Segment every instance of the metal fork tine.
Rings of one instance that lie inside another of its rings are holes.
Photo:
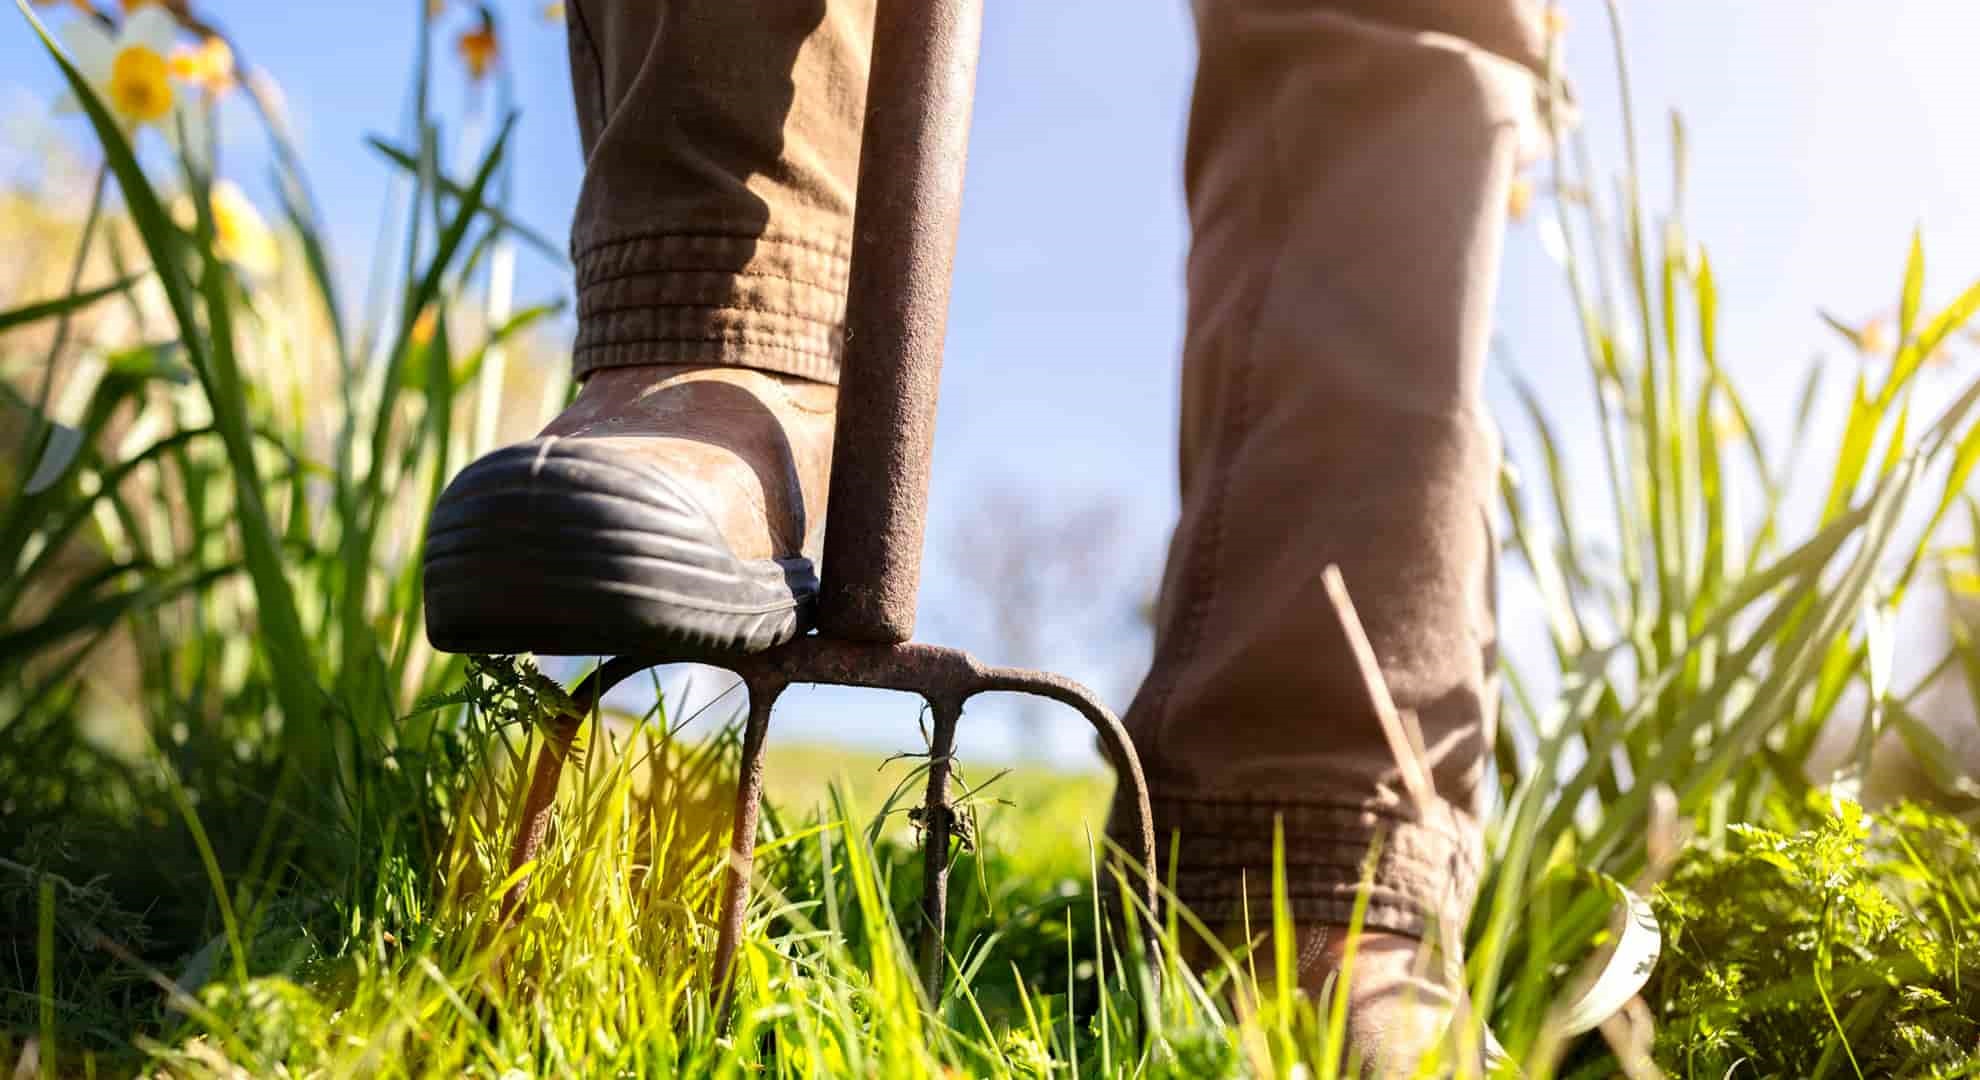
[[[562,769],[583,720],[582,716],[566,713],[557,718],[538,755],[516,833],[512,842],[509,871],[513,874],[536,857],[548,832]],[[528,883],[528,877],[517,879],[503,900],[502,917],[504,921],[511,917],[520,903]]]
[[[750,704],[743,739],[734,810],[734,821],[718,924],[718,937],[711,970],[712,982],[719,997],[718,1026],[726,1027],[732,1002],[733,982],[731,967],[742,929],[749,897],[761,803],[766,736],[771,710],[785,684],[745,679]]]
[[[939,1005],[945,972],[944,954],[950,847],[953,811],[949,793],[955,735],[961,712],[960,698],[929,698],[933,722],[927,790],[922,816],[924,868],[922,904],[924,917],[920,945],[921,977],[931,1006]]]
[[[734,963],[749,897],[763,784],[764,755],[770,712],[778,696],[792,683],[873,687],[918,693],[929,703],[933,720],[928,787],[922,812],[924,875],[918,973],[933,1005],[939,1004],[944,977],[950,843],[957,825],[949,793],[956,733],[964,702],[976,693],[998,691],[1040,695],[1069,705],[1093,726],[1114,765],[1127,810],[1134,815],[1137,866],[1151,914],[1158,898],[1155,843],[1148,791],[1131,740],[1117,718],[1085,688],[1065,678],[1041,672],[985,667],[963,652],[922,644],[867,643],[810,635],[765,652],[740,656],[681,651],[664,655],[632,655],[613,658],[571,692],[585,713],[598,697],[629,675],[664,662],[701,662],[726,667],[741,676],[750,696],[712,972],[720,1024],[727,1025],[733,1001]],[[560,716],[539,758],[512,851],[512,870],[535,858],[547,831],[559,775],[583,716]],[[522,894],[520,883],[506,901],[511,909]]]
[[[563,767],[584,720],[596,709],[598,700],[618,683],[650,665],[633,658],[621,657],[610,659],[590,673],[568,692],[578,710],[557,716],[538,757],[511,850],[509,869],[511,875],[537,857],[548,831]],[[504,922],[512,916],[523,895],[528,879],[519,877],[504,900],[502,915]]]

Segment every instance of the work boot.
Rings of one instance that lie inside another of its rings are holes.
[[[1470,1070],[1458,1069],[1459,1054],[1466,1050],[1460,1027],[1474,1022],[1463,986],[1463,966],[1444,950],[1391,931],[1363,930],[1357,940],[1352,970],[1346,974],[1346,1053],[1358,1066],[1358,1075],[1378,1078],[1428,1076],[1478,1075],[1504,1065],[1504,1053],[1488,1032],[1469,1049],[1474,1056]],[[1320,1000],[1331,980],[1339,987],[1349,934],[1343,927],[1319,927],[1299,934],[1300,987]],[[1423,1066],[1427,1057],[1436,1065]]]
[[[591,655],[675,648],[758,652],[809,630],[817,587],[837,391],[828,384],[736,367],[650,365],[599,369],[586,379],[575,401],[535,439],[491,453],[461,471],[434,508],[425,550],[425,590],[429,640],[447,652]]]
[[[1488,1032],[1474,1049],[1473,1068],[1465,1073],[1455,1067],[1462,1045],[1460,1025],[1471,1023],[1461,964],[1445,951],[1403,934],[1366,928],[1359,932],[1352,971],[1342,975],[1349,932],[1345,927],[1318,925],[1295,931],[1296,984],[1321,1008],[1323,1023],[1334,994],[1347,993],[1345,1040],[1340,1064],[1355,1067],[1345,1075],[1383,1079],[1401,1077],[1497,1074],[1506,1056]],[[1256,973],[1260,989],[1274,985],[1272,942],[1258,937],[1238,966]],[[1185,945],[1185,959],[1201,971],[1217,962],[1206,944]],[[1240,950],[1247,940],[1244,926],[1232,923],[1220,933],[1227,949]]]

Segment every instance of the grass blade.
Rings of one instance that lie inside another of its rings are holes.
[[[121,278],[109,284],[61,297],[31,303],[0,312],[0,334],[47,318],[76,313],[106,298],[122,294],[143,279],[141,275]]]

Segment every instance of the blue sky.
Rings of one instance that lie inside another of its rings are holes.
[[[1187,4],[989,0],[937,449],[923,635],[990,650],[963,611],[969,602],[944,562],[977,494],[987,486],[1030,487],[1057,504],[1115,498],[1131,523],[1121,559],[1152,575],[1175,507],[1173,431],[1185,237],[1178,163],[1194,54]],[[1818,305],[1852,318],[1892,306],[1909,229],[1922,223],[1932,270],[1928,304],[1980,274],[1980,140],[1973,136],[1971,102],[1980,99],[1980,8],[1950,0],[1895,0],[1874,4],[1662,2],[1626,4],[1642,149],[1653,176],[1667,173],[1666,110],[1681,110],[1691,139],[1689,223],[1711,252],[1722,296],[1723,354],[1767,412],[1779,413],[1812,354],[1825,351],[1840,373],[1853,364],[1814,317]],[[388,173],[361,137],[400,130],[416,15],[413,0],[277,4],[216,0],[198,5],[283,84],[332,236],[347,268],[364,265]],[[559,27],[542,21],[538,1],[497,0],[523,116],[516,143],[514,203],[522,219],[561,240],[582,171]],[[1498,307],[1503,358],[1536,383],[1573,438],[1585,383],[1562,281],[1529,222],[1514,227]],[[1570,0],[1567,57],[1597,153],[1607,168],[1621,164],[1615,72],[1600,3]],[[31,109],[55,97],[56,76],[22,21],[0,35],[0,105]],[[907,732],[906,712],[821,693],[829,708],[787,711],[806,731]],[[1064,661],[1076,676],[1118,687],[1120,652],[1103,644]],[[559,268],[525,260],[520,293],[531,299],[569,293]],[[1514,655],[1532,635],[1517,577],[1508,577],[1504,602]],[[440,106],[458,117],[466,91],[458,65],[447,60],[437,83]],[[243,124],[227,157],[251,182],[257,154]],[[443,17],[443,48],[472,18],[458,3]],[[976,744],[990,754],[1011,748],[999,731],[982,729]],[[1070,731],[1055,750],[1077,755],[1086,741]],[[1522,445],[1511,408],[1501,408],[1516,453]],[[1508,402],[1504,378],[1494,376],[1493,401]]]

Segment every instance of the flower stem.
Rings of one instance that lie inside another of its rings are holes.
[[[47,409],[52,390],[56,362],[67,343],[73,311],[63,311],[57,317],[54,332],[45,356],[42,372],[20,459],[27,464],[23,476],[32,475],[34,463],[39,461],[51,427],[47,417]],[[72,296],[78,292],[101,216],[109,172],[105,164],[97,170],[87,211],[81,231],[76,255],[67,280],[65,295]],[[25,485],[19,494],[25,495]]]

